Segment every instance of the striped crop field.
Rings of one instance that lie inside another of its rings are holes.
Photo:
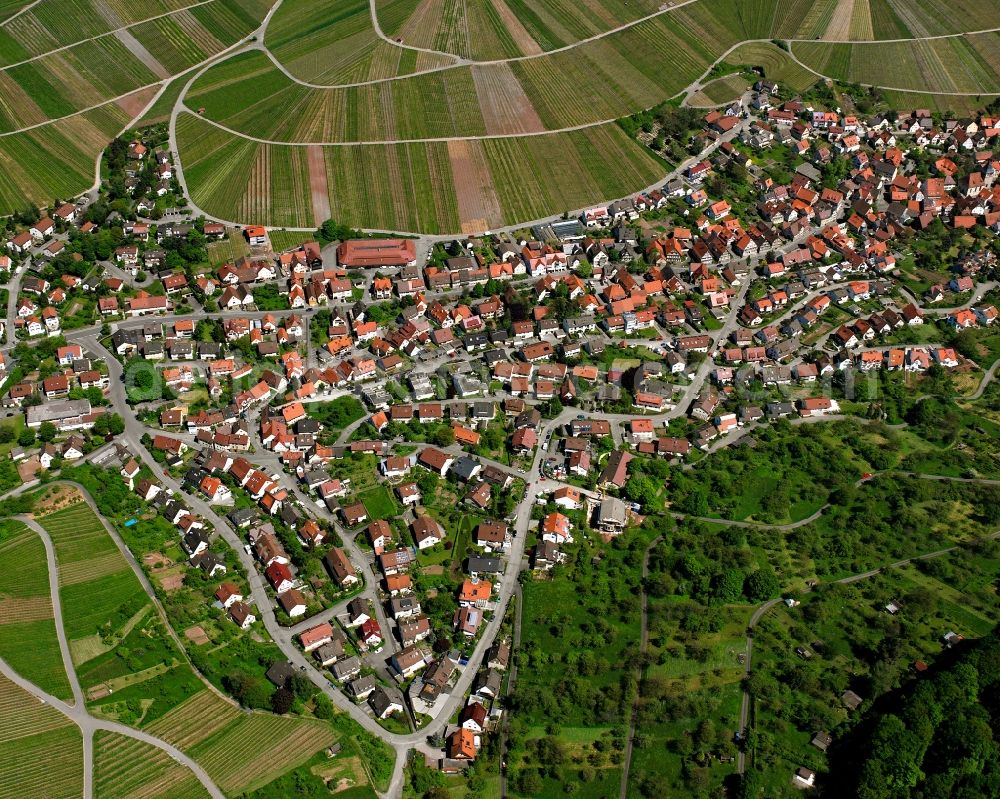
[[[699,43],[688,29],[679,27],[670,19],[660,17],[570,51],[565,51],[540,58],[513,62],[513,71],[545,126],[554,129],[614,119],[654,105],[679,92],[707,69],[716,56],[709,47]]]
[[[908,32],[903,36],[915,38],[989,29],[997,26],[997,11],[994,5],[974,0],[950,0],[943,2],[936,0],[886,0]]]
[[[266,0],[77,0],[45,0],[24,13],[0,23],[0,216],[19,210],[28,204],[48,205],[54,197],[69,198],[89,188],[94,180],[96,159],[109,142],[153,99],[160,82],[229,46],[258,26],[271,4]]]
[[[802,42],[793,44],[794,55],[802,62],[823,75],[837,80],[885,86],[891,88],[936,93],[956,92],[974,94],[994,93],[1000,90],[996,49],[1000,41],[996,33],[919,41],[843,44],[827,44],[819,42]],[[992,62],[987,60],[992,53]]]
[[[0,41],[0,65],[13,63],[96,37],[193,4],[199,0],[115,0],[111,3],[104,0],[46,0],[2,25],[4,33],[17,43],[17,48],[5,48]]]
[[[128,123],[128,116],[117,104],[109,103],[94,110],[15,134],[0,136],[0,215],[22,209],[29,201],[44,206],[54,197],[72,197],[89,188],[94,182],[96,157],[119,131]]]
[[[28,4],[29,0],[0,0],[0,25],[13,15],[21,11]]]
[[[171,744],[185,752],[217,732],[238,721],[241,715],[239,708],[227,702],[210,690],[205,690],[196,694],[145,727],[145,731]]]
[[[310,83],[328,85],[359,82],[405,75],[417,71],[416,52],[394,46],[378,38],[372,25],[368,0],[349,0],[343,3],[331,3],[324,0],[286,0],[280,7],[269,24],[265,37],[265,44],[277,59],[297,77]],[[446,53],[424,58],[418,69],[428,69],[454,62]]]
[[[324,148],[332,218],[373,228],[389,230],[449,232],[459,230],[457,207],[446,143],[418,143]]]
[[[334,218],[376,229],[449,232],[460,229],[446,145],[442,143],[417,143],[413,144],[333,146],[323,147],[331,212]],[[247,169],[256,157],[256,143],[230,135],[189,114],[178,119],[178,142],[188,187],[195,202],[214,216],[226,219],[238,219],[250,188],[251,173],[260,169]],[[309,209],[309,184],[304,185],[298,197],[287,196],[281,209],[272,196],[269,216],[257,220],[270,225],[305,227],[316,223],[308,211],[296,220],[290,218],[292,205]],[[271,180],[254,184],[252,192],[265,194],[283,190],[274,180],[273,163],[302,164],[306,147],[272,145],[267,147],[272,164]],[[293,161],[291,150],[302,150]]]
[[[918,108],[924,108],[941,113],[945,118],[954,117],[970,117],[997,98],[989,95],[975,96],[929,94],[920,92],[910,92],[883,90],[881,92],[888,104],[902,113]]]
[[[94,740],[94,799],[128,799],[139,796],[145,799],[203,799],[210,794],[187,767],[175,762],[167,752],[152,745],[126,736],[105,731],[97,731]]]
[[[259,22],[253,15],[261,9],[254,0],[207,0],[206,4],[179,11],[109,34],[10,65],[0,72],[0,86],[6,99],[0,102],[0,132],[14,131],[50,119],[58,119],[159,82],[218,53],[251,31]]]
[[[556,49],[608,31],[658,10],[659,4],[651,0],[611,0],[607,2],[560,0],[435,0],[379,0],[377,13],[384,32],[416,47],[426,47],[477,60],[508,58]]]
[[[249,716],[208,690],[195,695],[148,726],[146,731],[176,746],[196,760],[223,790],[233,794],[252,791],[304,762],[317,752],[333,743],[337,737],[328,724],[299,718],[275,716],[259,712]]]
[[[665,169],[647,150],[630,138],[615,123],[581,131],[540,136],[484,140],[493,185],[506,188],[499,193],[505,225],[531,220],[562,210],[574,210],[590,204],[611,200],[642,189],[661,178]]]
[[[788,19],[778,21],[773,30],[774,35],[781,38],[793,38],[814,39],[819,37],[827,31],[836,12],[838,0],[817,0],[813,3],[809,0],[796,0],[795,10],[798,14]]]
[[[0,676],[0,788],[0,799],[25,799],[29,797],[44,797],[48,799],[79,799],[83,791],[83,750],[81,734],[72,722],[52,707],[45,705],[5,677]]]
[[[0,656],[14,669],[45,691],[59,698],[71,699],[72,693],[63,664],[57,638],[50,595],[50,585],[44,546],[39,536],[20,523],[9,521],[0,526],[0,573],[7,575],[0,593]]]
[[[453,69],[351,88],[312,89],[292,82],[261,53],[247,53],[208,70],[194,83],[185,99],[188,108],[197,110],[204,109],[204,116],[249,136],[283,142],[389,141],[402,139],[484,134],[485,127],[471,70],[467,68]],[[281,106],[283,113],[275,115],[273,108]]]
[[[190,753],[223,791],[233,794],[253,791],[310,759],[312,755],[336,742],[336,735],[328,724],[317,721],[255,713],[251,716],[242,715],[239,720],[193,748]]]
[[[55,54],[47,55],[30,62],[7,68],[6,75],[27,93],[49,119],[55,119],[69,115],[158,81],[159,76],[132,54],[121,41],[114,37],[104,37],[79,44]]]
[[[663,174],[664,166],[613,123],[574,132],[481,140],[486,154],[486,178],[491,185],[508,187],[500,196],[500,208],[481,218],[490,226],[509,224],[626,195],[653,183]],[[468,195],[467,180],[481,186],[484,176],[481,169],[455,175],[448,142],[403,143],[324,147],[332,218],[370,229],[411,232],[446,233],[460,231],[459,199]],[[209,213],[223,219],[238,219],[250,185],[258,145],[217,128],[192,115],[184,115],[178,122],[178,139],[188,185],[195,202]],[[258,194],[279,189],[273,174],[277,152],[304,148],[270,145],[271,179],[251,187]],[[254,218],[261,223],[290,226],[285,210],[274,209],[272,196],[269,216]],[[300,227],[315,223],[305,211]]]
[[[902,20],[898,16],[890,0],[868,0],[869,9],[872,22],[873,38],[879,39],[909,38],[909,32]]]

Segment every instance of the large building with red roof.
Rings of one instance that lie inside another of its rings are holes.
[[[383,267],[400,267],[416,264],[416,250],[414,241],[405,239],[364,239],[362,240],[349,240],[340,244],[337,249],[338,264],[342,266],[360,268]]]

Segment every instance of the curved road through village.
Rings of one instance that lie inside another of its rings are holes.
[[[555,418],[545,422],[539,436],[539,446],[530,469],[523,476],[528,488],[516,510],[517,532],[499,590],[498,607],[477,648],[453,690],[447,706],[438,717],[419,732],[402,734],[388,732],[331,684],[294,645],[291,638],[309,623],[303,622],[289,629],[278,625],[270,599],[252,557],[243,550],[243,542],[216,510],[199,497],[184,492],[181,485],[166,473],[141,441],[148,429],[136,419],[127,403],[121,363],[98,339],[99,330],[97,325],[68,333],[69,337],[106,362],[111,378],[110,397],[114,408],[125,421],[124,439],[135,454],[153,470],[164,485],[183,495],[191,508],[208,520],[239,558],[250,580],[252,596],[267,630],[291,662],[304,670],[332,701],[366,729],[383,739],[396,750],[397,756],[391,784],[384,795],[393,798],[401,794],[406,753],[413,747],[427,752],[426,738],[441,731],[463,702],[488,645],[498,632],[507,604],[515,590],[523,556],[531,510],[536,497],[553,491],[561,483],[541,476],[541,466],[546,454],[545,446],[553,432],[580,413],[579,409],[567,408]],[[707,379],[714,363],[706,359],[689,385],[685,387],[674,409],[651,417],[661,424],[683,414]],[[338,521],[301,494],[299,486],[263,451],[254,456],[279,475],[285,485],[299,497],[310,512],[317,513],[343,533]],[[54,705],[86,730],[109,729],[118,732],[129,729],[90,718],[80,702],[72,706],[56,701]],[[348,555],[366,578],[366,595],[375,600],[373,576],[366,556],[355,547],[350,535],[342,535]],[[715,346],[737,328],[737,314],[750,282],[743,284],[721,328],[709,333]],[[810,522],[823,512],[822,508],[811,517],[785,525],[758,525],[742,521],[702,518],[705,522],[743,527],[764,526],[788,529]],[[259,317],[263,312],[222,312],[209,315],[215,318]],[[156,598],[138,565],[129,554],[125,555],[151,598]],[[632,418],[631,414],[583,414],[619,423]],[[984,375],[975,397],[981,395],[997,370],[996,363]],[[365,420],[360,420],[341,432],[343,441]],[[120,326],[127,328],[144,323],[142,319],[123,322]],[[108,528],[120,549],[127,550],[112,528]],[[167,316],[157,320],[166,323],[185,317]],[[325,611],[324,617],[332,616],[340,607]],[[753,623],[767,610],[758,608]],[[57,608],[58,590],[54,590],[53,606]],[[168,745],[153,740],[153,744],[164,748]],[[748,666],[752,642],[748,640]],[[66,670],[72,675],[71,662]],[[944,553],[947,549],[923,557]]]

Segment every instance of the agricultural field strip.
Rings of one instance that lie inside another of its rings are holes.
[[[95,736],[94,756],[95,788],[94,793],[95,799],[112,799],[129,796],[159,797],[196,796],[203,797],[208,795],[191,772],[173,761],[164,750],[157,749],[135,739],[111,733],[102,732]]]
[[[211,66],[214,62],[222,60],[233,54],[233,51],[242,46],[256,34],[254,30],[219,52],[209,55],[202,61],[194,64],[162,80],[142,85],[122,94],[62,116],[48,119],[10,131],[0,132],[0,138],[13,136],[34,130],[114,104],[123,99],[157,85],[161,89],[150,102],[149,107],[155,102],[172,81],[189,73]],[[114,34],[119,30],[125,30],[198,7],[212,4],[216,0],[201,0],[191,5],[147,19],[88,40],[78,42],[63,48],[45,53],[28,60],[32,61],[95,39]],[[0,67],[2,71],[19,64],[11,64]]]
[[[87,43],[111,36],[123,31],[127,31],[150,22],[184,12],[197,7],[214,3],[217,0],[199,0],[190,5],[143,19],[125,26],[109,30],[98,35],[77,41],[36,55],[18,62],[4,65],[0,71],[5,71],[9,69],[39,60],[48,56],[62,52]]]
[[[330,86],[310,83],[297,78],[285,69],[274,55],[261,45],[257,45],[255,49],[261,49],[278,70],[288,79],[294,83],[314,90],[333,89],[346,89],[390,82],[421,75],[464,67],[468,68],[468,64],[455,64],[438,67],[414,74],[375,79],[363,82]],[[446,141],[464,138],[482,138],[478,135],[470,135],[464,136],[447,135],[416,138],[403,136],[395,137],[358,138],[351,142],[311,141],[293,143],[311,145],[430,141]],[[621,114],[616,113],[604,119],[590,121],[576,125],[549,128],[547,131],[533,132],[527,135],[536,135],[540,133],[578,130],[587,127],[612,121],[618,118]],[[752,43],[762,43],[771,40],[757,39],[744,39],[733,44],[706,69],[705,74],[729,53],[741,46]],[[802,62],[793,53],[788,53],[788,57],[802,69],[824,78],[830,77]],[[292,143],[278,139],[273,139],[241,132],[236,132],[239,136],[263,143]],[[484,64],[504,64],[538,57],[538,55],[487,62],[477,62],[477,66]],[[931,37],[935,40],[958,38],[976,34],[959,33]],[[229,126],[209,120],[226,131],[235,132]],[[981,92],[942,92],[946,94],[964,95]],[[912,87],[886,87],[890,89],[912,90]],[[578,42],[563,49],[569,49],[583,43]],[[686,90],[682,90],[671,96],[680,96]],[[905,42],[918,42],[922,40],[898,40]],[[499,137],[511,134],[488,134]],[[812,40],[790,39],[789,41],[810,41]],[[552,55],[556,50],[541,55]],[[202,70],[198,78],[206,71]],[[666,12],[658,12],[656,16]],[[988,32],[996,32],[999,28]]]
[[[45,0],[34,0],[34,1],[24,6],[7,18],[0,22],[0,28],[5,26],[23,14],[26,13],[44,1]]]
[[[887,43],[883,41],[852,42],[848,44],[835,42],[804,40],[794,40],[805,45],[812,54],[827,47],[851,47],[852,51],[847,56],[846,74],[838,76],[819,71],[827,68],[832,57],[828,54],[819,68],[813,67],[803,61],[791,49],[793,41],[789,40],[789,50],[787,54],[796,64],[820,78],[841,82],[850,82],[891,91],[946,96],[977,96],[993,94],[1000,91],[1000,85],[992,87],[978,86],[974,89],[962,90],[943,89],[936,85],[930,85],[930,81],[942,82],[947,80],[952,88],[956,85],[946,64],[941,61],[941,53],[931,49],[921,54],[912,48],[905,53],[915,60],[904,72],[916,74],[926,88],[922,89],[914,86],[894,86],[884,83],[876,83],[860,80],[857,71],[862,71],[866,65],[855,56],[874,45],[880,47]],[[926,42],[953,39],[966,42],[968,37],[998,33],[1000,28],[984,31],[936,36],[923,39],[896,40],[896,43],[922,45]],[[987,77],[992,77],[1000,83],[1000,77],[995,73],[987,73]],[[938,60],[938,71],[934,70],[933,58]],[[873,53],[874,58],[884,57],[885,53]],[[956,65],[961,75],[961,65]],[[977,66],[988,68],[984,63]]]
[[[86,726],[95,731],[100,730],[116,733],[146,743],[164,751],[177,763],[189,768],[194,775],[214,799],[226,799],[223,794],[201,765],[172,744],[147,732],[138,730],[116,722],[92,716],[82,702],[72,706],[40,689],[30,681],[11,669],[4,661],[0,660],[0,675],[18,688],[29,693],[39,700],[44,700],[40,707],[48,707],[60,713],[79,727]],[[5,680],[0,678],[0,692],[5,688]],[[0,701],[0,708],[5,705]]]
[[[584,130],[615,122],[618,116],[557,128],[527,132],[442,136],[414,138],[359,139],[348,141],[287,141],[250,135],[205,116],[200,116],[204,121],[232,135],[262,144],[290,146],[345,146],[428,143],[445,143],[451,141],[515,138],[525,136],[540,136]],[[739,41],[721,54],[690,84],[667,99],[673,99],[686,94],[692,85],[699,83],[714,67],[734,51],[745,45],[767,43],[771,40],[757,39]],[[329,87],[308,84],[295,78],[282,69],[273,55],[264,49],[265,54],[294,82],[313,89],[348,88],[413,77],[413,75],[371,81],[360,84],[347,84],[343,86]],[[800,60],[790,51],[787,56],[799,67],[822,78],[829,77]],[[984,92],[935,91],[933,94],[961,96],[979,95]],[[886,86],[887,90],[922,93],[914,88]],[[937,39],[955,38],[973,34],[964,33],[933,37]],[[193,110],[185,104],[186,90],[181,97],[180,102],[184,109],[193,114]],[[789,40],[825,45],[834,43],[822,42],[818,43],[811,40]],[[439,71],[456,68],[450,65],[425,72]],[[194,80],[199,79],[209,67],[204,66]],[[882,44],[885,42],[863,42],[859,44]],[[999,28],[983,33],[1000,32]],[[909,42],[920,40],[899,40]],[[502,61],[489,63],[507,63]]]
[[[576,132],[606,125],[616,122],[618,117],[590,122],[564,128],[517,133],[466,135],[402,139],[387,139],[328,142],[324,141],[312,142],[294,142],[275,140],[252,136],[200,115],[201,120],[235,137],[262,144],[295,147],[353,147],[375,145],[413,144],[434,143],[446,143],[450,141],[473,141],[530,137],[541,137]],[[197,114],[184,104],[184,110],[193,116]]]
[[[76,703],[72,706],[48,694],[16,672],[4,674],[21,688],[46,701],[49,706],[80,726],[87,724],[93,729],[117,732],[161,749],[177,763],[188,768],[214,798],[221,799],[222,794],[199,764],[186,756],[171,743],[148,733],[138,731],[124,725],[91,716],[85,705],[75,671],[72,667],[64,635],[59,637],[63,660],[72,684]],[[31,520],[26,526],[38,534],[46,549],[54,558],[58,574],[59,546],[41,523],[56,516],[53,532],[57,537],[61,531],[79,532],[72,541],[63,541],[64,549],[73,545],[81,546],[89,540],[97,544],[99,529],[107,544],[117,552],[124,563],[125,559],[107,533],[102,521],[87,504],[81,503],[82,508],[71,506],[37,521]],[[55,622],[60,631],[64,631],[62,613],[57,612]],[[87,559],[85,554],[78,549],[70,562]],[[80,530],[76,522],[88,517],[91,525]],[[48,576],[50,583],[59,576],[50,572]],[[0,662],[5,671],[9,670],[7,664]],[[62,555],[69,555],[70,551],[64,551]],[[240,714],[234,708],[233,713]]]
[[[209,65],[203,62],[191,66],[187,69],[168,78],[139,87],[119,96],[111,98],[89,107],[80,109],[64,116],[47,120],[12,131],[0,132],[0,138],[18,135],[54,124],[115,104],[122,99],[144,91],[153,86],[160,86],[160,92],[149,102],[150,107],[158,98],[160,93],[167,88],[173,80],[186,74]],[[209,57],[206,61],[212,62],[230,55],[229,51],[243,43],[243,39],[233,45],[225,51]]]
[[[375,79],[355,83],[333,84],[313,84],[297,78],[285,68],[269,49],[262,39],[259,46],[285,75],[297,83],[310,88],[346,88],[395,81],[421,74],[477,65],[481,66],[533,60],[572,50],[582,45],[597,41],[676,11],[701,0],[686,0],[681,3],[661,9],[614,28],[548,51],[501,59],[479,60],[465,58],[460,62],[435,67],[409,74]],[[984,29],[926,36],[892,39],[881,39],[874,42],[879,44],[898,43],[954,38],[970,35],[991,33],[1000,31],[1000,26]],[[433,53],[455,59],[455,54],[432,49],[411,47],[383,36],[384,40],[397,47]],[[824,40],[824,44],[850,43],[874,43],[870,40]],[[816,41],[813,39],[785,37],[781,40],[791,43]],[[772,41],[762,38],[743,40],[739,43]]]
[[[229,705],[210,692],[204,691],[192,696],[147,727],[148,731],[195,758],[221,787],[234,792],[243,791],[263,779],[261,771],[267,774],[269,768],[280,773],[304,751],[316,743],[309,755],[332,742],[332,731],[325,725],[297,719],[260,714],[248,715]],[[249,769],[245,760],[233,753],[254,757],[258,764],[256,774]],[[290,744],[296,743],[310,744],[301,748]]]

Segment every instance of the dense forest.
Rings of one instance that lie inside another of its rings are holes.
[[[910,682],[873,705],[864,722],[830,751],[831,779],[840,779],[842,784],[829,787],[830,796],[856,796],[860,799],[975,799],[1000,796],[1000,747],[996,738],[1000,725],[1000,635],[996,632],[976,642],[968,642],[940,659],[927,677]]]

